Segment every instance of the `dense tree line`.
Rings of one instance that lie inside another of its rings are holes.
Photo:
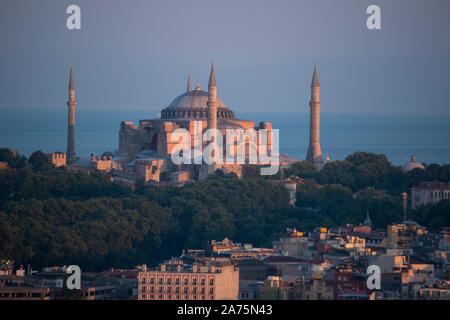
[[[312,179],[321,184],[339,184],[348,187],[354,192],[369,187],[379,189],[386,189],[390,194],[394,195],[398,194],[423,181],[437,181],[450,182],[450,165],[447,164],[442,166],[437,164],[425,165],[425,170],[417,169],[407,172],[403,172],[401,167],[392,165],[385,155],[363,152],[356,152],[343,160],[333,161],[326,163],[322,170],[318,171],[313,165],[306,161],[293,164],[290,168],[286,170],[285,175],[295,175],[304,178]]]
[[[420,175],[428,177],[446,177],[448,167],[427,166],[425,172],[403,174],[388,163],[384,156],[368,154],[355,154],[340,162],[328,163],[322,171],[318,172],[306,162],[298,163],[278,176],[295,174],[305,179],[303,184],[298,184],[297,207],[289,207],[289,194],[283,186],[270,179],[260,177],[253,167],[245,167],[246,178],[238,179],[235,175],[218,172],[199,182],[186,184],[182,187],[145,185],[142,181],[137,183],[135,192],[125,184],[111,180],[110,176],[97,172],[89,173],[69,171],[63,168],[53,168],[42,153],[36,152],[28,160],[0,151],[0,158],[12,163],[10,170],[0,170],[0,258],[12,258],[18,263],[40,268],[47,265],[78,264],[85,270],[100,270],[112,267],[131,267],[140,263],[153,264],[164,258],[177,255],[185,248],[202,248],[208,240],[229,237],[235,241],[270,247],[273,240],[283,233],[286,227],[296,227],[301,230],[310,231],[319,226],[333,227],[349,223],[358,224],[364,219],[366,210],[370,211],[375,226],[384,227],[389,223],[401,221],[402,216],[400,195],[395,191],[410,179],[411,184]],[[419,223],[437,228],[441,225],[448,225],[449,203],[444,202],[434,206],[427,206],[414,213]],[[367,186],[386,187],[392,194],[381,197]],[[399,175],[401,182],[387,176],[393,172]],[[353,198],[353,191],[366,188]],[[329,174],[323,176],[323,170]]]
[[[26,165],[26,157],[15,154],[9,149],[5,148],[0,148],[0,162],[7,162],[9,167],[12,168],[18,168],[25,167]]]
[[[415,221],[422,225],[426,226],[432,231],[438,231],[445,227],[450,227],[450,201],[448,198],[447,200],[443,200],[438,203],[434,205],[430,204],[423,206],[411,212],[410,218]]]

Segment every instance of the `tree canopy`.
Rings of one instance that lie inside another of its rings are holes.
[[[12,163],[9,170],[0,170],[0,258],[12,259],[21,264],[30,264],[35,268],[52,265],[79,264],[84,270],[99,271],[113,266],[126,268],[142,263],[152,264],[180,253],[182,249],[203,247],[208,240],[227,237],[239,242],[271,247],[272,241],[285,232],[286,227],[295,227],[300,230],[310,231],[319,226],[329,227],[362,222],[368,209],[375,227],[386,227],[389,223],[400,222],[403,216],[399,190],[423,180],[448,180],[449,166],[428,165],[422,170],[405,173],[388,162],[385,156],[357,152],[342,161],[328,162],[320,172],[306,162],[296,163],[282,174],[305,178],[297,186],[297,207],[290,206],[288,190],[276,181],[259,176],[255,167],[245,167],[246,178],[239,179],[233,174],[216,173],[201,181],[186,184],[181,187],[170,185],[153,186],[138,182],[134,191],[126,184],[112,180],[109,175],[98,172],[87,173],[51,167],[42,152],[35,152],[28,161],[1,148],[0,158]],[[433,206],[425,206],[411,213],[411,217],[421,224],[436,230],[449,223],[449,200]],[[380,196],[373,188],[387,188],[390,193]],[[362,189],[356,197],[353,192]]]

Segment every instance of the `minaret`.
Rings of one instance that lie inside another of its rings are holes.
[[[372,221],[370,217],[369,211],[367,209],[366,212],[366,217],[363,223],[364,226],[372,226]]]
[[[187,88],[187,92],[190,92],[191,90],[191,85],[190,72],[188,72],[188,79]]]
[[[217,105],[218,107],[217,98],[217,87],[214,68],[214,63],[212,62],[208,86],[208,90],[207,113],[207,129],[213,131],[209,144],[211,147],[211,156],[215,159],[217,148],[217,138],[216,134],[217,126]]]
[[[217,129],[217,105],[218,107],[217,98],[217,87],[214,69],[214,65],[212,61],[212,63],[210,75],[208,87],[208,91],[207,114],[208,115],[207,120],[207,128],[210,129]]]
[[[403,220],[406,221],[407,219],[407,197],[408,197],[406,192],[402,192],[402,200],[403,214],[404,214],[403,216]]]
[[[319,138],[320,134],[320,104],[319,95],[320,87],[317,73],[315,65],[314,70],[311,87],[310,115],[310,134],[309,145],[306,160],[312,163],[317,164],[322,164],[322,154],[320,146]]]
[[[69,96],[69,100],[67,101],[68,111],[68,125],[67,148],[67,163],[70,164],[74,163],[76,159],[75,148],[75,108],[77,103],[75,100],[75,96],[74,81],[72,69],[72,64],[70,67]]]
[[[218,161],[217,156],[218,156],[217,149],[217,138],[216,134],[217,126],[217,86],[215,76],[214,67],[213,63],[212,63],[208,87],[207,115],[207,129],[212,131],[207,147],[205,149],[206,154],[206,158],[201,166],[198,175],[199,179],[204,179],[210,174],[214,173]],[[198,88],[198,82],[197,85]]]

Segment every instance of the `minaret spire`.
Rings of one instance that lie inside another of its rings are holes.
[[[320,87],[319,83],[318,76],[316,68],[316,63],[314,66],[314,71],[312,80],[311,87]]]
[[[216,81],[214,67],[214,61],[212,60],[211,70],[210,75],[209,82],[209,86],[216,86]]]
[[[70,164],[74,163],[76,159],[75,148],[75,108],[77,103],[75,100],[75,95],[74,80],[72,68],[72,63],[70,66],[69,90],[69,100],[67,101],[68,111],[68,124],[67,147],[67,163]]]
[[[217,127],[217,87],[215,74],[214,67],[214,62],[212,61],[208,87],[208,100],[207,104],[208,108],[208,129],[216,129]]]
[[[191,90],[191,82],[190,75],[190,71],[188,71],[188,79],[187,88],[187,92],[190,92]]]
[[[372,221],[370,217],[369,211],[367,209],[366,212],[366,217],[363,223],[364,226],[372,226]]]
[[[69,100],[74,100],[74,93],[75,89],[74,88],[74,80],[72,68],[72,62],[70,65],[70,71],[69,88]]]
[[[319,138],[320,136],[320,98],[319,100],[320,92],[320,88],[316,66],[314,64],[314,69],[311,86],[310,116],[310,136],[309,143],[306,160],[310,162],[319,166],[323,164]]]

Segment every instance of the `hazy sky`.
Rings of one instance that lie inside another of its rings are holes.
[[[321,88],[322,112],[356,113],[415,113],[450,114],[450,0],[228,0],[101,0],[91,1],[41,0],[37,1],[0,0],[0,108],[66,108],[69,64],[73,62],[78,107],[89,109],[143,109],[153,116],[186,88],[187,70],[191,71],[192,81],[199,79],[201,88],[206,90],[211,58],[215,61],[219,97],[239,115],[239,111],[307,111],[313,65],[317,63]],[[366,8],[371,4],[380,5],[382,30],[368,30],[366,26]],[[75,3],[81,7],[81,30],[66,29],[66,7]]]

